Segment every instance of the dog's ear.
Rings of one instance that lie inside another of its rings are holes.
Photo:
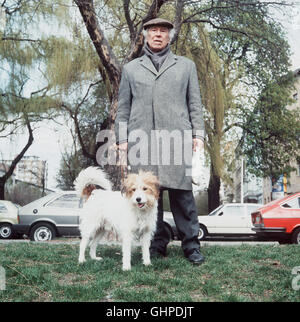
[[[129,193],[134,184],[138,181],[137,180],[138,175],[135,173],[130,173],[124,181],[122,186],[122,190],[125,194]]]
[[[158,201],[159,198],[160,192],[160,184],[158,180],[155,182],[155,197]]]
[[[133,174],[128,174],[128,175],[124,180],[121,187],[121,193],[122,197],[123,195],[128,193],[129,187],[131,183],[133,178]]]
[[[142,173],[146,182],[153,187],[152,188],[152,189],[154,193],[155,198],[158,200],[160,192],[160,184],[157,176],[152,172],[148,171],[149,172],[144,172]]]

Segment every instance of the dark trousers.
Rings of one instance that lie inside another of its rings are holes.
[[[199,226],[195,201],[192,191],[173,189],[167,189],[169,194],[170,207],[172,212],[178,233],[179,238],[181,241],[182,248],[185,254],[186,254],[195,249],[199,249],[200,245],[198,238]],[[166,248],[169,241],[169,235],[163,222],[163,190],[161,190],[158,202],[158,208],[157,229],[151,244],[151,249],[154,249],[166,255]]]

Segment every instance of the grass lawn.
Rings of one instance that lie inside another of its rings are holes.
[[[271,245],[253,246],[246,245],[238,246],[202,246],[202,251],[206,258],[206,262],[200,266],[193,266],[185,259],[179,246],[169,246],[167,259],[153,259],[151,267],[144,267],[141,262],[141,254],[138,248],[133,251],[132,270],[124,273],[121,268],[121,248],[117,246],[98,246],[97,254],[105,258],[100,262],[89,260],[81,266],[77,262],[79,245],[51,244],[31,243],[18,243],[0,244],[0,264],[6,271],[6,290],[0,290],[0,302],[47,301],[139,301],[146,302],[169,301],[173,302],[200,301],[300,301],[300,290],[296,291],[292,289],[292,280],[297,276],[292,274],[292,269],[300,265],[299,246],[295,245],[269,246]]]

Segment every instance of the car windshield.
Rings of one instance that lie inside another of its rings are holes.
[[[224,206],[222,205],[220,205],[220,206],[208,214],[209,216],[213,216],[217,214],[216,213]]]

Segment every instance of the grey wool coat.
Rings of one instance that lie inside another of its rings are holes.
[[[192,190],[191,173],[192,143],[192,137],[204,137],[204,125],[202,107],[196,68],[194,62],[187,58],[175,55],[171,51],[158,72],[149,57],[145,55],[130,62],[124,66],[119,91],[118,106],[115,124],[116,143],[122,143],[128,141],[128,159],[132,172],[136,172],[140,169],[153,172],[158,176],[161,186],[165,188]]]

